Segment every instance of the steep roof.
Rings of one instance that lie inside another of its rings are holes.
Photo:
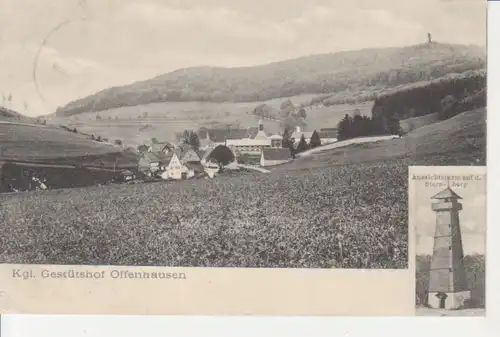
[[[462,199],[459,195],[454,192],[450,187],[447,187],[447,188],[438,193],[431,198],[432,199]]]
[[[174,150],[173,152],[176,154],[180,161],[181,160],[182,160],[186,154],[190,151],[194,151],[198,156],[199,158],[200,154],[195,150],[195,148],[188,144],[179,144]]]
[[[154,152],[160,152],[164,151],[165,148],[168,148],[169,150],[173,149],[173,145],[167,142],[162,142],[160,143],[155,143],[151,144],[151,151]]]
[[[160,160],[156,153],[150,152],[144,152],[143,154],[142,152],[141,158],[151,163],[155,162],[159,162]]]
[[[264,157],[265,160],[286,160],[291,159],[291,153],[290,149],[286,148],[266,148],[268,149],[263,149],[262,153]]]

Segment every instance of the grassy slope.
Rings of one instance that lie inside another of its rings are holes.
[[[113,146],[92,141],[81,135],[62,130],[55,127],[35,125],[31,126],[10,124],[0,124],[0,145],[2,150],[0,155],[0,159],[23,161],[39,161],[55,163],[79,162],[80,163],[86,162],[86,156],[91,162],[101,157],[105,161],[111,157],[116,158],[123,163],[130,162],[133,158],[129,155],[125,154],[119,149]]]
[[[352,163],[391,160],[395,158],[404,158],[408,164],[433,165],[485,165],[486,159],[486,109],[478,109],[460,114],[448,120],[434,123],[420,128],[399,139],[389,140],[372,143],[352,145],[346,147],[322,152],[310,157],[299,158],[294,162],[283,166],[278,170],[286,170],[290,167],[312,168],[332,164],[338,165]]]
[[[110,88],[68,104],[57,111],[60,116],[90,111],[96,111],[121,106],[132,106],[161,101],[241,101],[252,102],[304,94],[314,94],[323,95],[335,92],[346,92],[347,97],[368,90],[385,88],[439,77],[449,73],[484,68],[485,51],[478,47],[434,43],[395,48],[370,49],[309,56],[255,67],[233,68],[198,67],[179,70],[144,81],[121,87]],[[403,75],[396,75],[396,71]]]
[[[436,122],[439,121],[438,115],[437,113],[433,113],[428,115],[423,116],[410,118],[406,119],[400,121],[400,125],[404,132],[408,133],[426,125],[428,125]]]
[[[13,110],[3,107],[0,106],[0,121],[20,122],[27,123],[35,123],[34,119],[23,115]]]

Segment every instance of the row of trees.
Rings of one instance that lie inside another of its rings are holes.
[[[398,119],[389,117],[377,117],[371,118],[367,116],[362,116],[357,114],[352,117],[347,113],[342,120],[338,124],[338,141],[359,137],[386,135],[402,135],[402,130]]]
[[[279,109],[274,109],[271,105],[263,103],[256,106],[257,107],[253,110],[253,114],[262,117],[266,118],[279,119],[284,119],[288,117],[292,117],[304,120],[308,117],[304,107],[298,107],[294,105],[292,101],[288,99],[282,102]]]
[[[296,148],[294,146],[294,142],[295,140],[291,137],[292,135],[290,128],[286,127],[282,135],[283,138],[282,145],[283,148],[289,148],[293,155],[316,147],[321,146],[321,140],[318,132],[315,129],[308,143],[305,138],[304,134],[302,134]]]
[[[375,100],[372,110],[372,116],[377,117],[393,117],[399,119],[404,119],[422,116],[442,111],[447,108],[451,101],[460,101],[481,92],[485,90],[486,86],[486,73],[483,71],[474,71],[445,78],[427,83],[423,85],[411,86],[382,96]],[[480,95],[475,103],[479,105],[486,104],[485,95],[483,100]],[[448,118],[453,113],[443,113],[442,119]]]

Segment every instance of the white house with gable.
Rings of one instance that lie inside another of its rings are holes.
[[[198,173],[204,172],[204,169],[200,162],[200,157],[194,148],[188,145],[182,144],[177,147],[173,150],[171,154],[171,158],[168,164],[164,169],[161,175],[162,179],[187,179],[193,177]]]

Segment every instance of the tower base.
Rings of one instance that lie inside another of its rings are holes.
[[[449,309],[451,310],[464,308],[466,301],[470,299],[472,293],[468,290],[469,291],[453,292],[428,292],[428,306],[431,308],[440,309]],[[444,300],[442,294],[445,294]]]

